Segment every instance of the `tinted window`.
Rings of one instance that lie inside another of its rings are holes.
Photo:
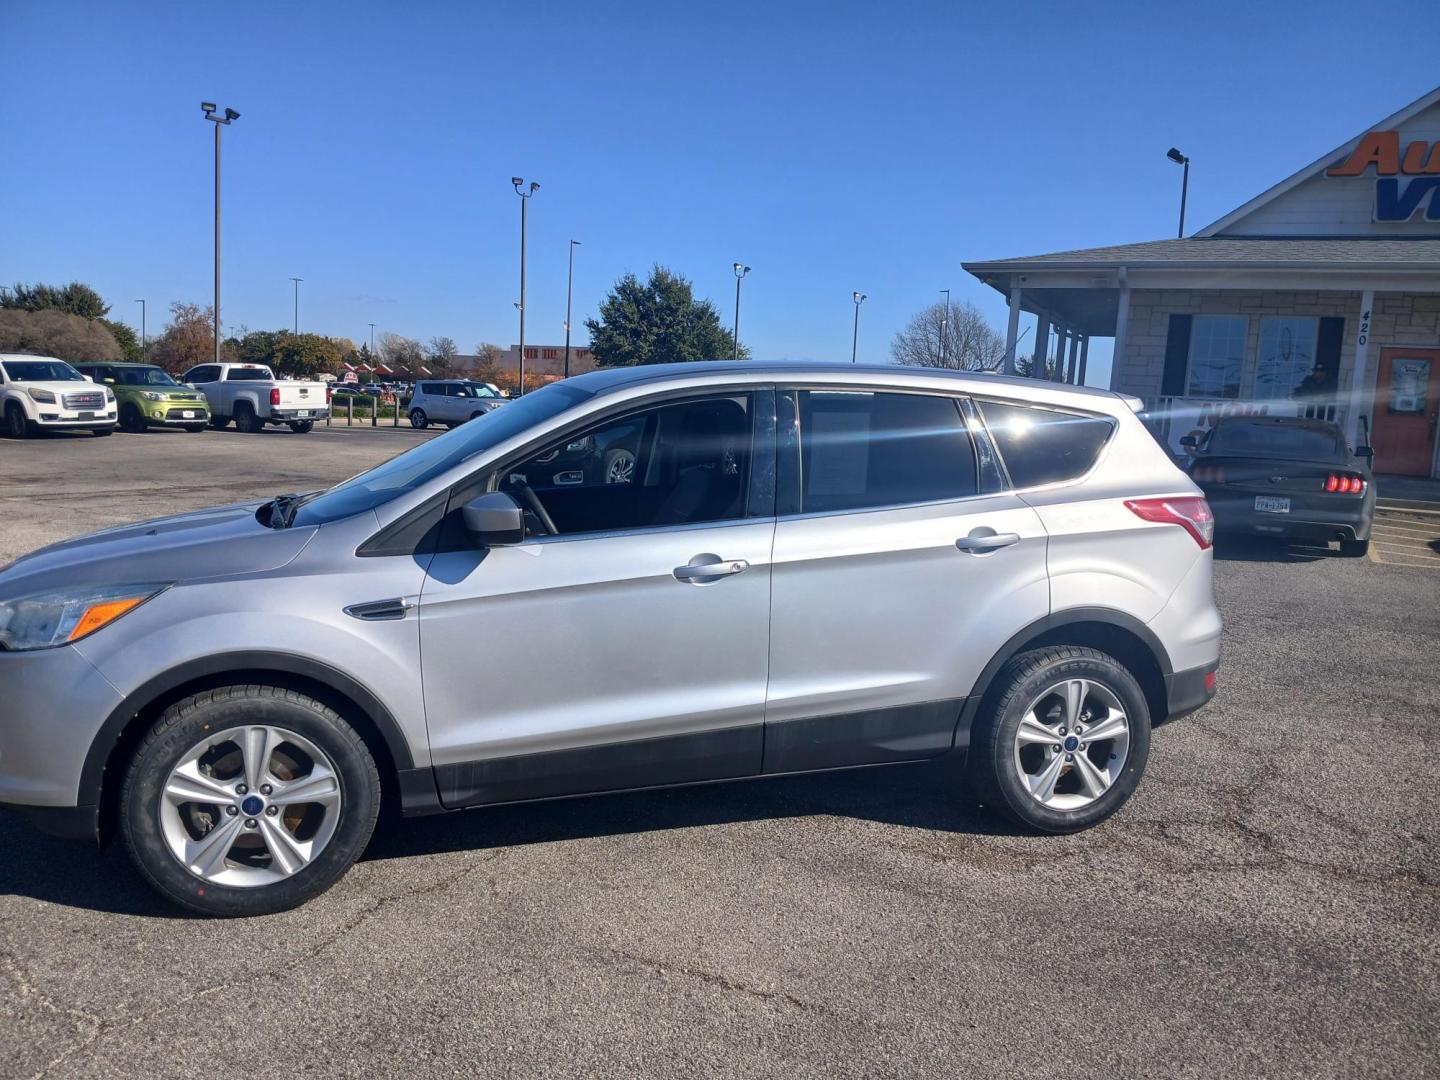
[[[819,390],[800,392],[800,484],[802,512],[832,512],[964,498],[977,493],[976,461],[972,443],[954,399],[938,396]]]
[[[421,394],[433,396],[443,394],[443,392],[437,389],[437,383],[421,383],[419,389]]]
[[[182,377],[182,381],[193,383],[203,383],[216,381],[218,370],[214,365],[203,365],[192,369]]]
[[[1225,421],[1215,428],[1205,447],[1207,454],[1296,458],[1301,459],[1333,459],[1341,456],[1345,443],[1338,428],[1328,425],[1304,425],[1296,423]]]
[[[981,411],[1015,487],[1022,488],[1074,479],[1082,475],[1092,467],[1114,428],[1114,421],[1105,417],[991,402],[979,402]]]
[[[231,368],[226,375],[226,381],[270,381],[273,377],[271,372],[264,368],[256,367],[244,367],[242,368]]]
[[[745,518],[751,459],[751,395],[743,393],[668,403],[605,422],[601,427],[571,434],[506,470],[497,487],[514,495],[523,507],[530,503],[524,488],[546,509],[561,535],[685,525]],[[498,418],[510,412],[509,406],[493,415]]]

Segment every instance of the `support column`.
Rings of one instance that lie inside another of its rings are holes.
[[[1374,289],[1367,289],[1362,293],[1356,346],[1351,378],[1345,428],[1348,440],[1352,446],[1359,445],[1361,437],[1359,419],[1366,396],[1365,389],[1371,379],[1369,363],[1371,330],[1374,307]],[[1373,410],[1369,420],[1373,430]]]
[[[1049,338],[1051,323],[1048,315],[1042,313],[1037,316],[1036,337],[1035,346],[1032,355],[1032,368],[1031,377],[1041,379],[1045,378],[1046,362],[1048,355]]]
[[[1072,338],[1072,332],[1067,328],[1057,328],[1056,361],[1055,370],[1052,376],[1053,381],[1062,383],[1066,381],[1067,375],[1066,357],[1067,349]]]
[[[1081,335],[1077,332],[1073,332],[1070,337],[1067,356],[1065,381],[1073,385],[1078,383],[1078,358]]]
[[[1003,365],[1003,374],[1014,376],[1019,324],[1023,291],[1022,287],[1012,284],[1009,297],[1009,312],[1005,353]]]
[[[1088,347],[1090,338],[1087,333],[1081,337],[1080,351],[1078,363],[1078,370],[1076,384],[1081,386],[1086,385],[1087,364],[1088,356]]]
[[[1109,381],[1112,390],[1124,364],[1130,301],[1130,292],[1126,268],[1122,266],[1119,270],[1119,293],[1113,356],[1111,366]]]

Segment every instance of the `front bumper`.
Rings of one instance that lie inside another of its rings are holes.
[[[73,809],[80,801],[80,785],[86,757],[103,724],[122,703],[120,692],[72,645],[26,652],[0,651],[0,805]]]
[[[56,409],[52,407],[41,406],[35,421],[37,426],[43,428],[67,428],[71,427],[90,428],[114,427],[117,422],[116,408],[112,404],[107,410],[88,411]]]
[[[181,426],[208,423],[211,418],[207,403],[175,402],[148,403],[140,411],[147,424]],[[193,413],[189,418],[184,416],[185,412]]]

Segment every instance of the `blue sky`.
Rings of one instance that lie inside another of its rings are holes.
[[[1175,230],[1180,170],[1163,156],[1172,143],[1192,156],[1189,227],[1203,226],[1440,81],[1432,42],[1440,38],[1440,8],[1431,1],[1358,7],[1340,3],[1074,4],[844,3],[269,3],[207,5],[0,2],[0,31],[9,43],[0,137],[0,282],[86,280],[113,302],[115,315],[138,323],[138,296],[148,299],[152,333],[172,300],[208,301],[211,288],[212,142],[197,103],[209,99],[243,114],[225,133],[224,323],[264,329],[291,324],[291,276],[301,276],[301,329],[364,340],[369,324],[412,337],[515,342],[519,206],[508,179],[515,174],[543,183],[530,208],[529,341],[563,340],[567,240],[576,237],[576,326],[620,274],[659,262],[683,273],[730,318],[736,258],[755,268],[745,283],[741,335],[758,358],[849,358],[852,289],[870,295],[861,316],[861,359],[885,360],[895,330],[947,286],[1003,327],[1004,301],[959,268],[964,261],[1167,237]]]

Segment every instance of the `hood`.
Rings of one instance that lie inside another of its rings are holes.
[[[32,389],[45,391],[56,395],[80,392],[105,392],[106,388],[105,384],[93,382],[87,379],[82,381],[65,380],[53,381],[30,381],[12,380],[7,386],[19,392],[24,392]]]
[[[293,560],[317,531],[315,527],[274,530],[256,520],[256,512],[262,501],[218,507],[112,528],[57,543],[21,557],[0,572],[0,597],[12,597],[77,585],[128,582],[177,582],[215,579],[274,570]]]

